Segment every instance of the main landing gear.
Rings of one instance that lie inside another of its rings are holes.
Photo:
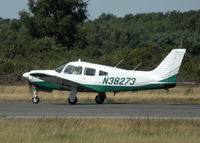
[[[78,101],[77,96],[76,98],[77,92],[77,87],[76,86],[72,86],[71,89],[71,91],[68,99],[68,103],[72,105],[75,105]]]
[[[105,99],[106,99],[106,94],[104,93],[99,93],[95,98],[96,103],[99,104],[103,104]]]
[[[72,105],[75,105],[78,101],[77,96],[76,98],[77,92],[77,88],[78,87],[74,86],[72,88],[71,86],[71,91],[68,99],[68,103]],[[100,93],[96,96],[95,100],[97,104],[103,104],[105,99],[106,99],[106,93],[102,93],[104,92]]]
[[[37,96],[38,92],[39,91],[34,91],[34,97],[32,99],[32,103],[34,104],[38,104],[40,101],[39,97]]]
[[[68,103],[72,105],[74,105],[78,102],[78,98],[76,96],[74,100],[73,98],[72,102],[69,97],[68,99]]]

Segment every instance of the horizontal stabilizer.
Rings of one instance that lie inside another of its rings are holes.
[[[151,82],[148,84],[157,85],[159,84],[164,85],[173,84],[186,85],[194,85],[197,83],[191,82]]]

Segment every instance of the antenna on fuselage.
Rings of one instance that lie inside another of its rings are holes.
[[[124,60],[123,58],[115,67],[115,68],[121,64]]]
[[[142,62],[141,62],[132,70],[135,70],[142,65]]]

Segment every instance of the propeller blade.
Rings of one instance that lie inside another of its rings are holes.
[[[28,80],[29,90],[29,95],[32,96],[34,91],[33,88],[33,86],[31,82],[29,81]]]

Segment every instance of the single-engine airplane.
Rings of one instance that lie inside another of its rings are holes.
[[[23,74],[23,77],[27,79],[31,84],[35,86],[34,96],[31,101],[35,104],[38,104],[40,100],[37,94],[39,91],[43,91],[50,92],[54,90],[58,90],[71,91],[68,100],[68,104],[76,104],[78,100],[76,96],[78,91],[83,92],[95,92],[99,94],[95,97],[96,104],[103,104],[106,97],[106,92],[113,92],[115,93],[125,91],[136,91],[140,90],[161,89],[166,89],[175,87],[178,82],[176,82],[177,77],[186,49],[173,49],[167,56],[158,66],[158,67],[151,71],[144,71],[128,70],[102,65],[79,61],[73,62],[63,65],[59,67],[54,70],[34,70]]]

